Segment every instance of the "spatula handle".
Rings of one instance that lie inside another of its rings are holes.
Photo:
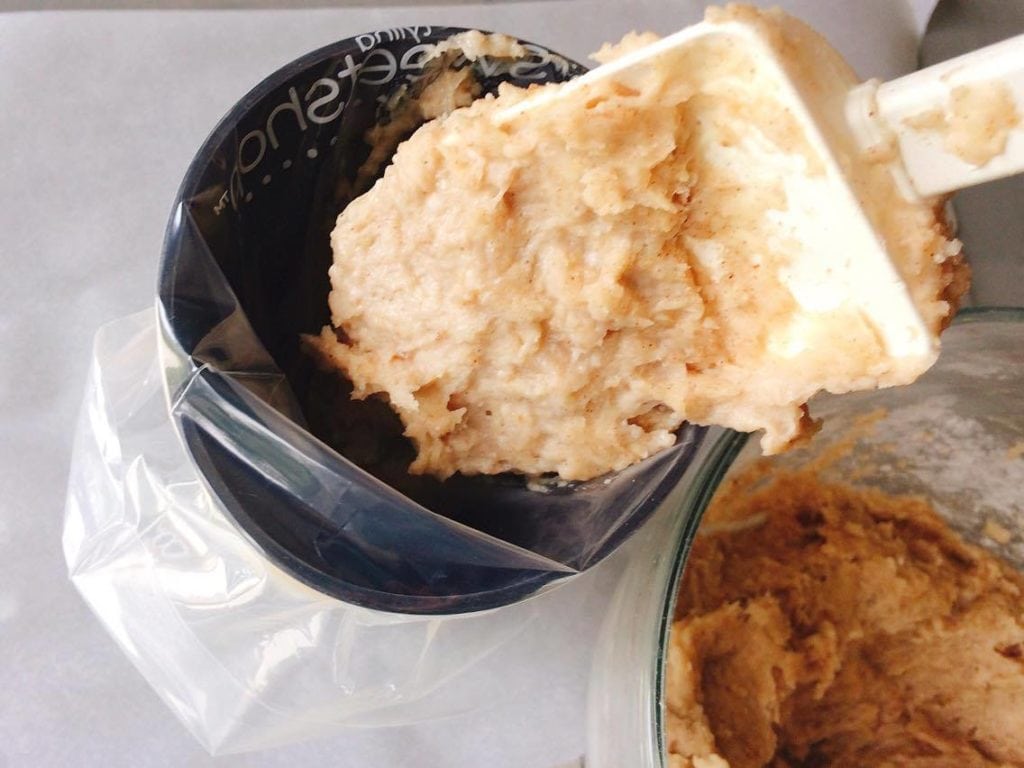
[[[864,84],[852,93],[847,107],[854,130],[863,141],[866,133],[874,133],[876,139],[895,137],[907,176],[918,196],[931,197],[1024,171],[1024,34],[930,67],[889,82]]]

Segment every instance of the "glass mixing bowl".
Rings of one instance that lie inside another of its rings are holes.
[[[945,333],[940,361],[924,376],[911,386],[838,396],[822,396],[812,403],[812,414],[825,420],[823,430],[807,445],[772,460],[781,467],[796,468],[843,440],[853,446],[821,473],[823,477],[898,493],[922,494],[960,535],[1024,569],[1024,310],[1012,309],[965,309]],[[720,430],[707,439],[688,474],[671,499],[620,554],[626,562],[597,645],[588,701],[588,768],[620,768],[624,766],[666,766],[664,730],[664,671],[678,584],[703,513],[723,479],[760,455],[756,439]]]

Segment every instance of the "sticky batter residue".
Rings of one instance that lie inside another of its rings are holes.
[[[1005,151],[1010,133],[1022,123],[1012,93],[1006,84],[1000,81],[987,81],[956,86],[951,90],[949,101],[945,109],[930,110],[905,120],[908,126],[917,130],[932,131],[942,133],[944,147],[948,152],[973,165],[983,166]]]

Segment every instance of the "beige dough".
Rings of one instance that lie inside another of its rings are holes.
[[[851,303],[807,309],[790,286],[800,245],[783,185],[786,172],[814,182],[823,173],[821,159],[798,128],[777,79],[764,73],[736,41],[711,36],[694,44],[673,61],[625,82],[606,81],[510,121],[495,116],[538,91],[508,87],[425,125],[400,147],[381,180],[340,214],[332,238],[331,323],[312,346],[354,382],[353,397],[386,396],[419,452],[409,471],[439,476],[514,471],[580,480],[623,468],[675,443],[674,432],[684,420],[764,431],[763,448],[778,451],[809,429],[804,403],[815,393],[908,383],[929,363],[909,371],[893,362],[875,328]],[[936,335],[965,287],[962,261],[933,205],[900,199],[887,169],[851,155],[857,185],[871,193],[865,202],[929,330]],[[763,27],[780,55],[790,57],[814,89],[822,72],[848,86],[857,80],[834,51],[809,28],[778,12],[764,14],[742,7],[711,13],[719,22],[739,17]],[[633,34],[617,49],[603,50],[605,60],[651,40]]]

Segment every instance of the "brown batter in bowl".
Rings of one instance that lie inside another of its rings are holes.
[[[689,552],[672,608],[667,607],[662,721],[667,765],[681,766],[1024,766],[1024,461],[1024,358],[1020,341],[1022,314],[1017,310],[968,310],[946,333],[941,361],[911,387],[825,399],[815,404],[826,426],[810,443],[785,456],[765,460],[749,450],[734,463],[709,506]]]
[[[773,475],[767,484],[757,466],[720,491],[694,544],[680,590],[667,667],[667,733],[671,766],[952,766],[1024,765],[1024,576],[984,549],[967,543],[946,524],[926,499],[823,481],[815,469]]]

